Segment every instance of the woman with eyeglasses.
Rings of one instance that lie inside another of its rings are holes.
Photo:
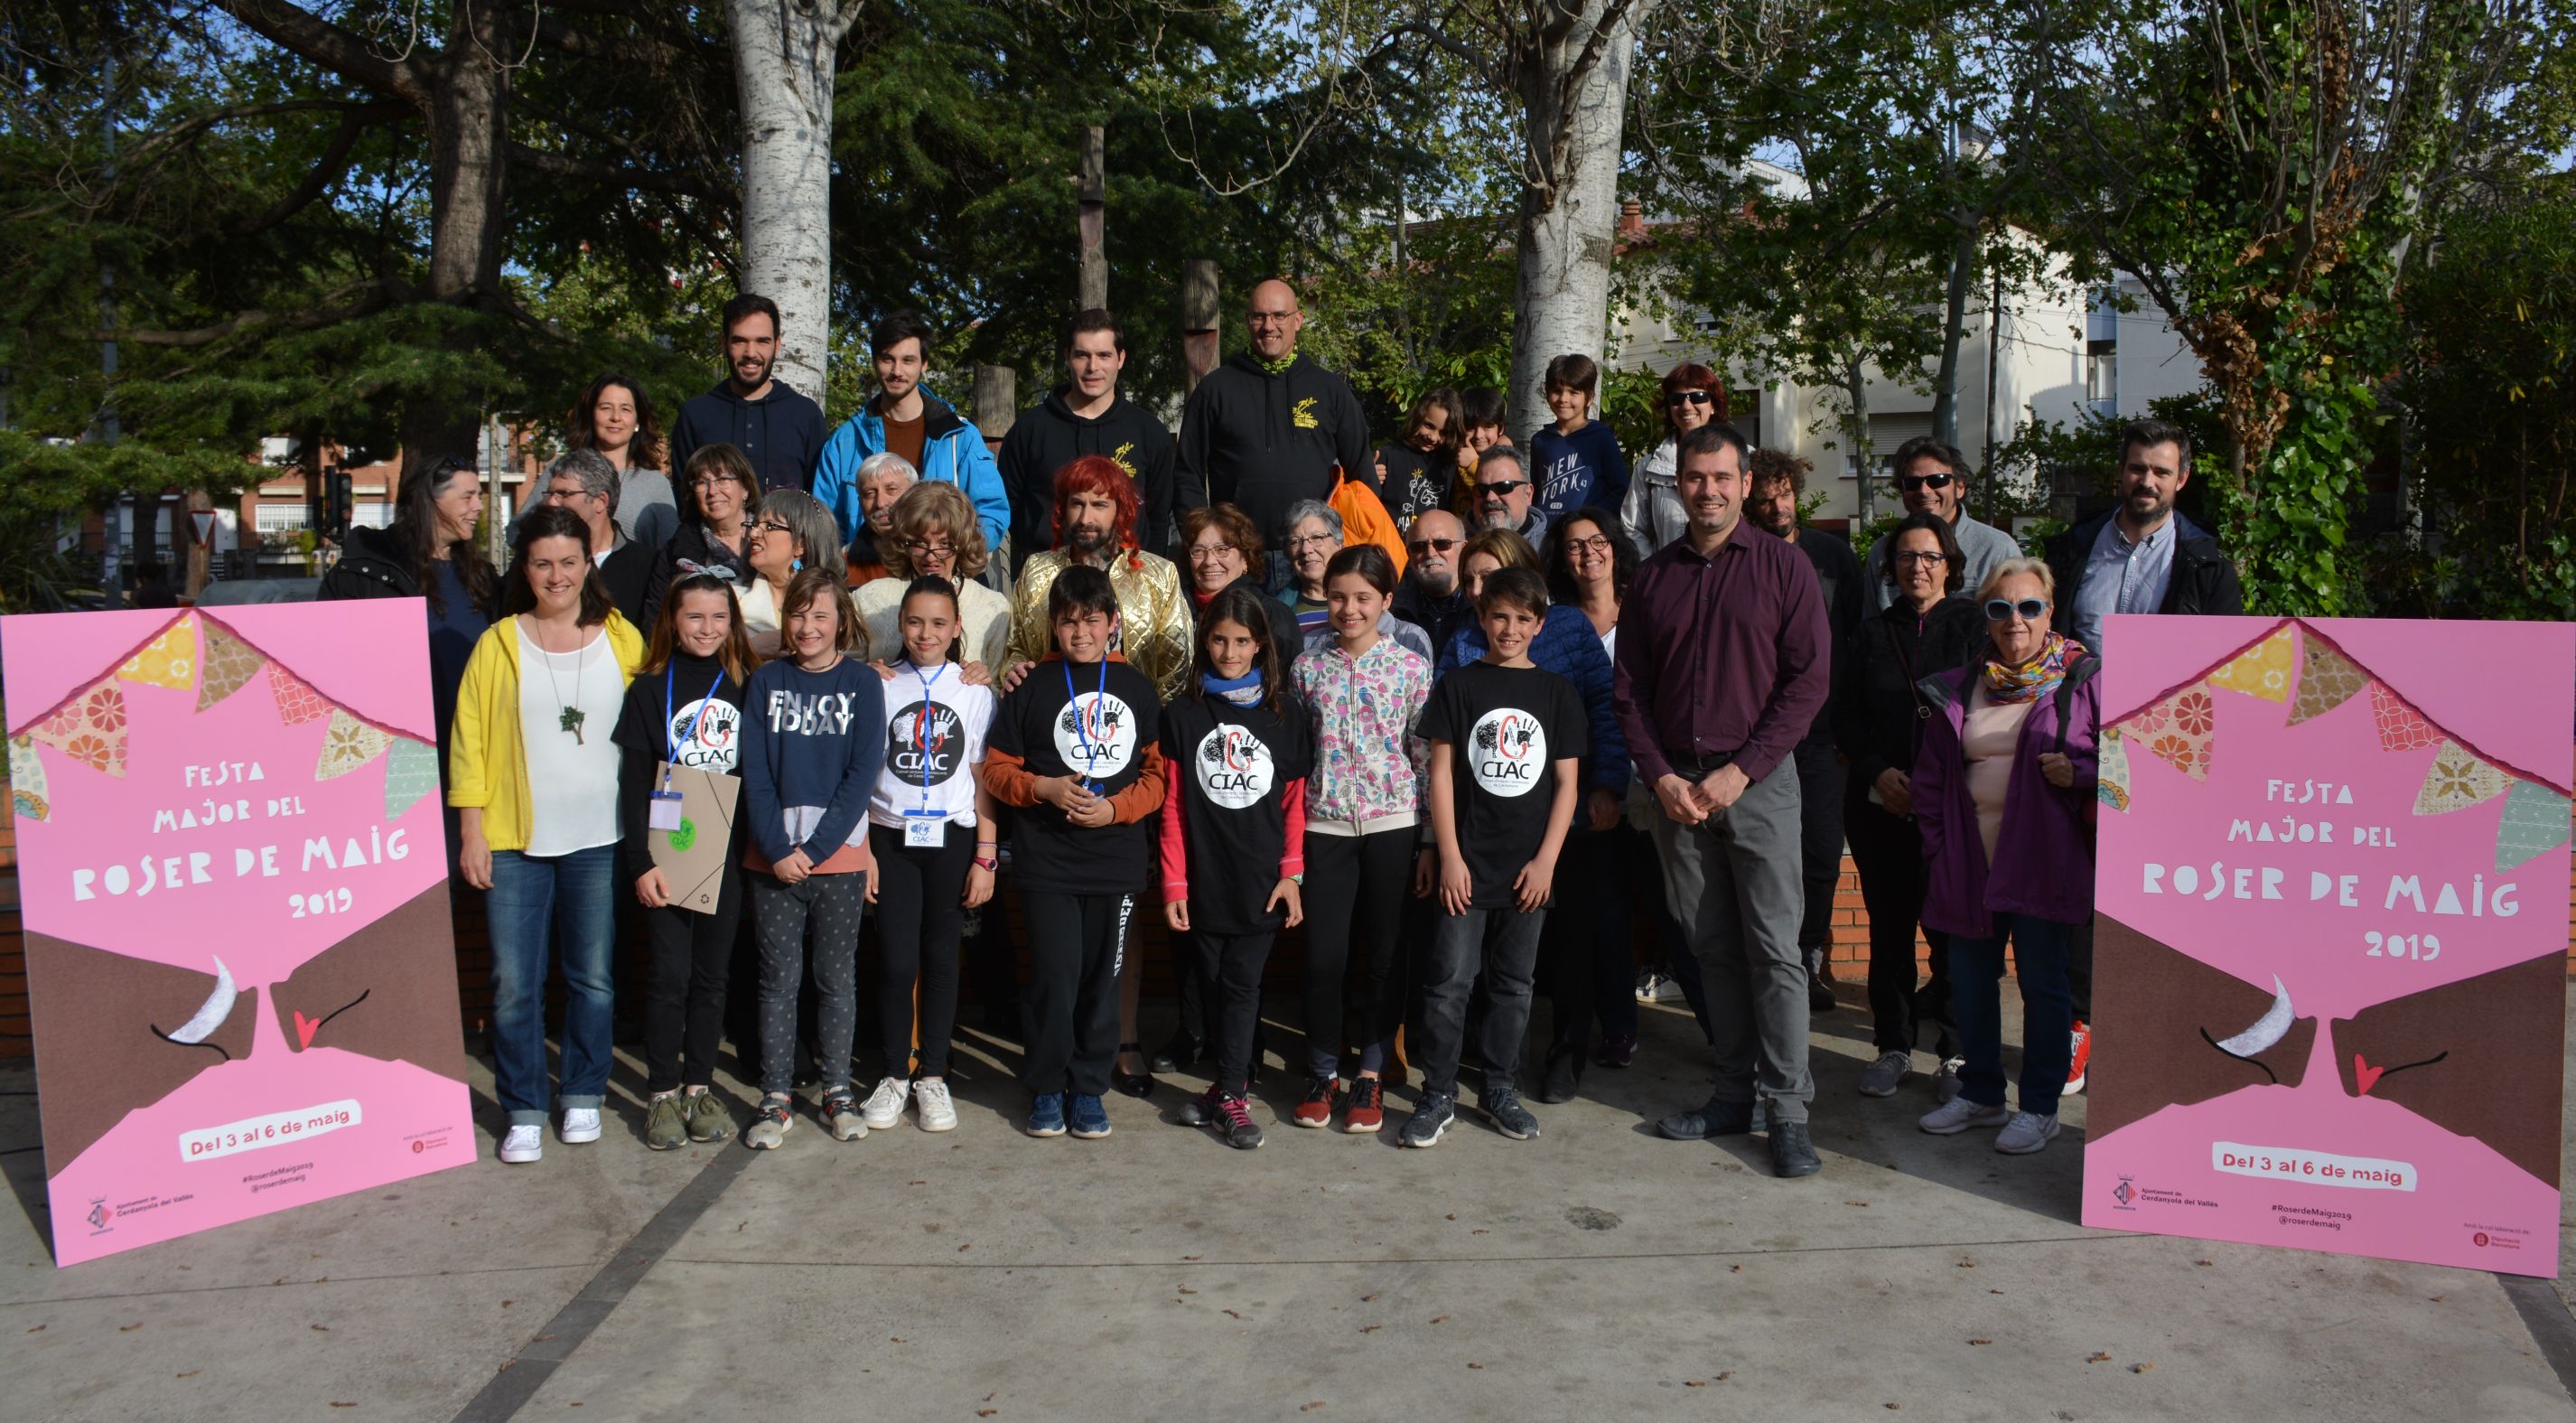
[[[2080,644],[2052,630],[2053,576],[2043,561],[2016,557],[1990,572],[1976,597],[1987,622],[1986,647],[1968,666],[1932,673],[1920,685],[1930,708],[1909,789],[1928,874],[1923,925],[1948,936],[1953,1001],[1964,1057],[1961,1095],[1920,1118],[1923,1131],[1944,1135],[1999,1126],[1995,1149],[2011,1155],[2040,1152],[2058,1132],[2057,1106],[2069,1073],[2072,1015],[2068,963],[2071,930],[2091,917],[2093,898],[2092,836],[2084,808],[2095,794],[2099,702],[2098,663]],[[2024,1040],[2017,1109],[2007,1112],[2001,1056],[2000,982],[2007,942],[2012,948],[2024,1010]]]
[[[657,620],[666,591],[675,579],[701,573],[715,574],[734,584],[738,595],[746,591],[752,576],[747,558],[749,526],[759,506],[757,477],[747,457],[734,445],[720,443],[700,447],[690,456],[682,476],[680,526],[663,547],[648,578],[645,605],[647,625]]]
[[[860,585],[854,596],[868,647],[888,656],[906,645],[899,624],[903,600],[914,579],[929,577],[943,578],[957,589],[962,663],[998,672],[1003,660],[1011,623],[1011,599],[978,581],[991,558],[971,502],[959,487],[945,482],[919,482],[905,489],[890,509],[886,534],[879,544],[888,575]]]
[[[1674,367],[1662,380],[1662,394],[1667,436],[1636,468],[1621,509],[1622,520],[1641,554],[1649,554],[1670,544],[1687,530],[1688,520],[1677,489],[1678,439],[1692,430],[1728,418],[1727,396],[1716,372],[1703,365],[1685,362]]]
[[[1917,989],[1916,933],[1925,894],[1925,865],[1916,825],[1912,778],[1921,731],[1934,712],[1919,684],[1925,676],[1962,667],[1983,643],[1987,630],[1979,607],[1959,594],[1965,581],[1961,555],[1948,520],[1920,512],[1901,520],[1883,544],[1881,564],[1868,572],[1892,580],[1899,596],[1883,613],[1863,620],[1837,663],[1830,713],[1835,743],[1849,766],[1844,797],[1844,833],[1860,878],[1870,929],[1868,984],[1876,1058],[1862,1073],[1859,1091],[1874,1097],[1891,1097],[1909,1074],[1924,1024],[1937,1023],[1935,1091],[1943,1103],[1959,1094],[1949,994],[1947,935],[1929,931],[1930,978]]]
[[[765,661],[778,655],[784,644],[781,610],[788,585],[797,573],[809,567],[835,567],[840,565],[838,526],[829,510],[811,495],[794,489],[769,492],[750,528],[746,557],[752,577],[741,598],[744,623],[757,655]],[[869,644],[863,632],[858,634],[858,655],[864,661]]]
[[[1203,614],[1225,588],[1252,578],[1252,570],[1262,565],[1263,544],[1256,527],[1240,508],[1225,501],[1184,512],[1179,521],[1179,556],[1194,619]],[[1267,629],[1283,677],[1304,648],[1296,613],[1282,602],[1264,594]],[[1260,592],[1257,580],[1250,585]]]

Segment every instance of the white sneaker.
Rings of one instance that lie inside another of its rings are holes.
[[[1862,1072],[1858,1090],[1864,1095],[1880,1098],[1893,1096],[1902,1080],[1910,1074],[1911,1053],[1900,1050],[1891,1050],[1881,1054]]]
[[[890,1076],[880,1079],[862,1108],[862,1117],[870,1130],[885,1130],[898,1125],[911,1091],[911,1084],[906,1080]]]
[[[602,1134],[600,1110],[596,1108],[569,1107],[564,1109],[558,1138],[566,1144],[586,1144],[598,1141]]]
[[[945,1132],[955,1129],[959,1121],[945,1079],[923,1079],[915,1084],[913,1097],[917,1124],[924,1132]]]
[[[2059,1120],[2055,1114],[2044,1115],[2026,1112],[2014,1112],[1996,1139],[1995,1150],[2008,1154],[2032,1154],[2042,1150],[2059,1131]]]
[[[541,1126],[534,1124],[511,1125],[498,1150],[498,1158],[501,1162],[513,1164],[533,1163],[540,1160],[542,1153],[543,1131]]]
[[[2003,1106],[1979,1104],[1963,1096],[1952,1100],[1918,1119],[1918,1127],[1929,1134],[1954,1135],[1975,1128],[2000,1127],[2006,1123],[2010,1115]]]

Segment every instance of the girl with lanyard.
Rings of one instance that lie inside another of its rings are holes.
[[[885,685],[884,756],[868,814],[877,875],[867,897],[878,913],[883,956],[877,999],[887,1071],[861,1109],[871,1131],[895,1127],[909,1097],[921,1130],[953,1130],[958,1120],[945,1078],[959,990],[958,957],[964,910],[984,905],[993,895],[998,830],[993,802],[979,781],[985,742],[997,702],[990,686],[966,684],[959,661],[963,628],[957,587],[942,577],[914,579],[902,600],[897,623],[904,651]],[[918,1077],[907,1046],[915,1033],[915,983],[918,987]]]
[[[1311,751],[1304,713],[1282,678],[1261,595],[1248,586],[1228,586],[1215,596],[1201,617],[1192,691],[1162,711],[1162,750],[1169,770],[1160,830],[1160,863],[1167,925],[1196,950],[1200,975],[1218,998],[1216,1068],[1208,1091],[1179,1110],[1179,1124],[1211,1127],[1234,1149],[1256,1149],[1264,1139],[1248,1112],[1248,1088],[1262,974],[1277,930],[1301,924],[1305,782]]]
[[[733,776],[739,761],[742,701],[754,661],[731,583],[719,573],[693,573],[675,579],[656,619],[643,663],[629,688],[613,739],[624,754],[620,795],[625,874],[643,908],[652,963],[645,1015],[645,1054],[649,1100],[645,1142],[653,1151],[722,1139],[734,1130],[731,1112],[710,1088],[722,1034],[730,964],[744,893],[738,866],[742,818],[736,810],[731,843],[723,848],[714,907],[709,913],[675,903],[676,888],[652,859],[650,835],[671,835],[681,824],[666,768],[676,766]]]

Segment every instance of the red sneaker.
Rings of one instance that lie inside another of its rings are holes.
[[[1293,1124],[1306,1128],[1322,1128],[1329,1123],[1339,1086],[1338,1078],[1334,1076],[1312,1076],[1309,1080],[1303,1096],[1292,1115]]]
[[[2077,1021],[2072,1026],[2072,1053],[2065,1095],[2072,1095],[2083,1091],[2087,1080],[2091,1047],[2091,1030],[2088,1023]]]
[[[1383,1126],[1382,1083],[1379,1079],[1362,1077],[1352,1083],[1344,1097],[1344,1131],[1351,1133],[1367,1134],[1379,1132]]]

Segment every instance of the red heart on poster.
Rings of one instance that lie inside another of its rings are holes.
[[[2368,1095],[2385,1070],[2384,1068],[2368,1065],[2361,1054],[2356,1052],[2354,1056],[2355,1083],[2358,1095]]]
[[[299,1038],[299,1048],[309,1048],[314,1033],[321,1025],[321,1020],[308,1018],[298,1010],[293,1014]],[[2371,1075],[2374,1079],[2377,1074],[2375,1070]]]

